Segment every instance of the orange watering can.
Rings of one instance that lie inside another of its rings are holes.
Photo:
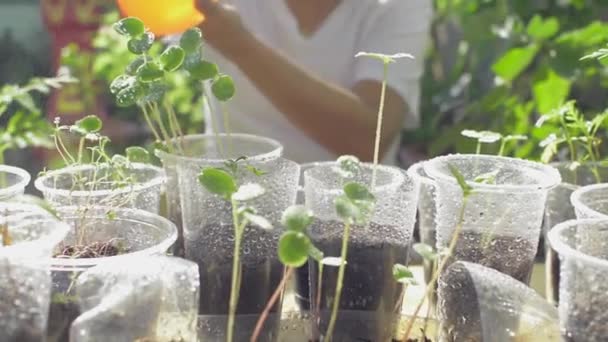
[[[204,20],[204,15],[196,9],[195,0],[117,0],[118,5],[123,15],[136,17],[142,20],[147,28],[156,35],[164,35],[180,33],[200,23]]]

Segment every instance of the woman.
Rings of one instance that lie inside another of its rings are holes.
[[[415,60],[400,60],[390,66],[385,103],[381,156],[384,163],[395,163],[401,128],[417,126],[418,120],[417,110],[419,91],[418,81],[423,69],[423,58],[432,12],[431,0],[232,0],[228,1],[198,0],[199,9],[207,16],[200,27],[209,46],[204,53],[206,58],[218,63],[221,71],[233,77],[237,87],[237,95],[228,103],[231,131],[268,136],[281,141],[285,147],[285,156],[300,163],[335,159],[338,155],[351,154],[367,161],[372,160],[375,128],[383,74],[382,62],[367,58],[354,58],[356,53],[362,51],[388,54],[406,52],[416,56]],[[215,113],[221,110],[212,104]]]

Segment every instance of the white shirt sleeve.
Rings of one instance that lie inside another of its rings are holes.
[[[363,26],[358,43],[359,51],[392,54],[403,52],[413,55],[415,59],[400,59],[395,63],[390,64],[387,85],[401,96],[407,103],[410,112],[404,126],[411,129],[419,125],[418,109],[420,90],[419,79],[424,70],[424,57],[429,37],[429,30],[433,12],[431,0],[377,0],[376,9],[370,13],[369,18]],[[379,60],[361,57],[356,60],[353,81],[353,85],[362,80],[373,80],[382,81],[383,75],[383,65]]]

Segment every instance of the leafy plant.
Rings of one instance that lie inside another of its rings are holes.
[[[240,264],[240,256],[244,233],[247,226],[251,224],[265,230],[269,230],[273,228],[272,224],[265,218],[257,214],[256,209],[250,205],[250,202],[264,195],[265,189],[257,183],[253,183],[239,184],[239,173],[242,169],[257,176],[258,173],[247,167],[243,168],[238,164],[247,158],[242,157],[235,160],[230,160],[226,162],[224,168],[215,168],[211,167],[203,168],[200,173],[198,178],[199,182],[207,191],[220,197],[231,204],[232,212],[234,235],[234,246],[230,297],[229,304],[229,315],[227,329],[227,341],[233,341],[234,322],[237,307],[241,281]]]

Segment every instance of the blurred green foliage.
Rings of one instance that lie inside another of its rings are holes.
[[[577,0],[435,0],[436,16],[432,27],[433,45],[427,57],[426,70],[422,83],[423,91],[421,107],[422,127],[414,132],[405,132],[405,144],[425,144],[429,156],[453,152],[471,152],[475,150],[475,142],[460,135],[463,129],[488,130],[511,135],[525,134],[530,138],[508,146],[505,154],[526,158],[539,159],[543,149],[538,144],[549,135],[559,130],[558,125],[546,124],[536,128],[535,123],[538,118],[571,99],[576,100],[579,108],[589,117],[604,111],[608,104],[608,97],[604,96],[608,87],[608,75],[602,64],[608,60],[588,59],[581,61],[582,57],[604,47],[608,41],[608,25],[600,20],[608,15],[608,1]],[[605,129],[599,133],[605,136]]]

